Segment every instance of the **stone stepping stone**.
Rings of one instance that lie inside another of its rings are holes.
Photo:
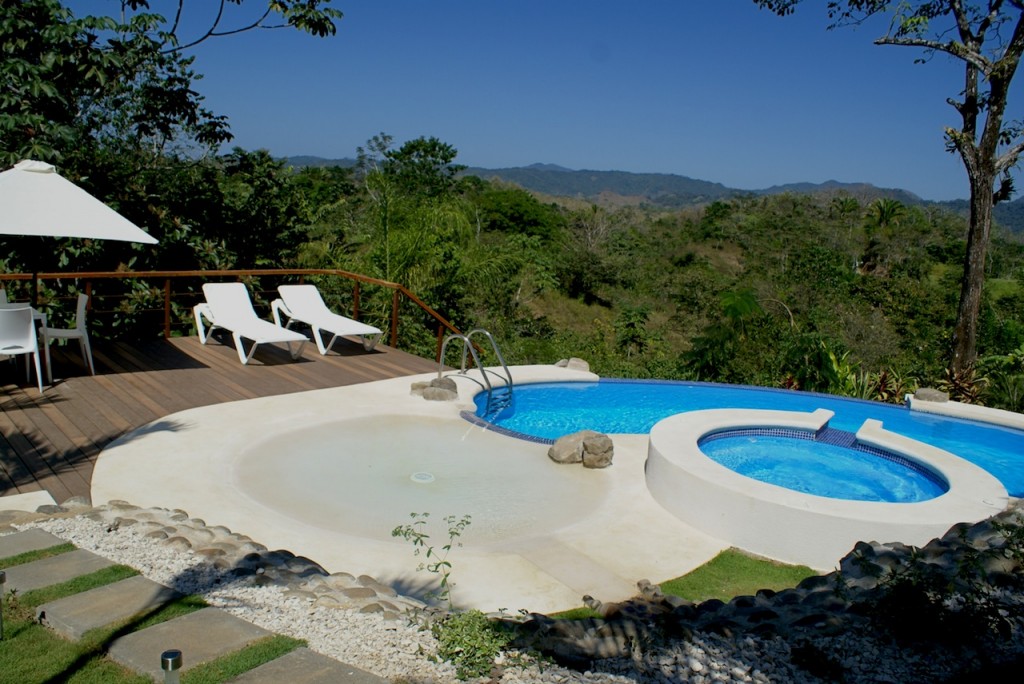
[[[180,673],[196,666],[236,651],[262,638],[270,636],[270,632],[217,608],[209,607],[126,635],[111,642],[108,653],[113,660],[141,674],[148,675],[159,681],[163,681],[164,674],[161,668],[161,654],[173,649],[181,650],[183,663]]]
[[[29,529],[8,535],[0,536],[0,559],[14,556],[32,551],[36,551],[64,544],[64,540],[50,533],[38,528],[29,528]]]
[[[115,565],[112,561],[85,550],[76,549],[69,552],[12,567],[6,570],[6,580],[5,591],[15,590],[21,592],[57,584]]]
[[[230,681],[234,684],[278,684],[283,681],[292,684],[386,684],[388,680],[305,648],[298,648],[281,657],[260,666]]]
[[[182,596],[179,592],[141,576],[137,576],[41,605],[37,609],[36,616],[39,621],[67,638],[79,640],[87,631],[115,623],[127,621],[137,616],[141,617],[173,600]]]

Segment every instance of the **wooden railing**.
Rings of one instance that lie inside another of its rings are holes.
[[[246,269],[242,270],[81,272],[41,272],[36,274],[12,273],[0,274],[0,282],[6,286],[8,282],[24,282],[26,291],[24,299],[29,299],[28,290],[35,293],[39,284],[51,281],[75,281],[78,290],[92,295],[95,283],[108,280],[147,282],[158,281],[162,289],[163,333],[166,338],[172,337],[175,321],[173,303],[187,299],[186,310],[191,311],[191,307],[202,298],[200,287],[175,288],[175,283],[233,280],[249,280],[267,277],[284,281],[297,277],[300,283],[308,276],[335,277],[352,281],[352,311],[346,315],[359,319],[362,287],[366,285],[383,288],[392,291],[389,331],[390,346],[398,348],[399,314],[403,297],[436,323],[436,357],[440,357],[443,337],[448,332],[461,334],[457,328],[403,285],[337,269]],[[128,300],[131,296],[131,287],[126,284],[122,289],[121,300]],[[255,295],[271,294],[273,290],[259,290]],[[117,298],[117,294],[105,294],[104,298]],[[39,306],[46,307],[46,301],[40,301]]]

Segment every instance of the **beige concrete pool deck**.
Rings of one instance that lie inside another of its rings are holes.
[[[729,545],[684,523],[661,507],[649,493],[644,474],[649,442],[647,435],[611,435],[615,446],[614,465],[602,470],[585,470],[579,465],[557,465],[545,455],[549,446],[502,435],[468,423],[459,415],[462,410],[476,410],[471,397],[480,389],[478,373],[458,379],[459,399],[453,402],[428,401],[409,392],[412,382],[433,379],[432,374],[222,404],[175,413],[122,437],[101,453],[92,476],[92,501],[97,505],[119,499],[139,506],[181,509],[211,525],[223,525],[273,549],[285,549],[313,560],[329,571],[369,575],[407,591],[421,589],[436,577],[416,568],[425,559],[413,555],[412,544],[400,539],[373,539],[348,532],[344,521],[285,514],[275,502],[258,500],[239,484],[238,463],[256,443],[302,433],[340,420],[357,427],[360,420],[387,416],[400,426],[403,417],[454,426],[483,440],[500,440],[501,451],[541,462],[554,473],[565,468],[580,469],[572,478],[593,478],[598,502],[561,512],[562,519],[546,520],[536,535],[521,534],[509,540],[453,548],[448,558],[452,565],[453,599],[458,607],[494,610],[550,612],[580,606],[585,593],[607,602],[635,596],[639,579],[658,582],[682,575],[710,560]],[[523,366],[512,368],[515,383],[598,379],[591,374],[554,366]],[[472,510],[430,511],[434,516],[472,514]],[[435,532],[429,542],[438,549],[448,540]],[[381,520],[387,531],[409,519]],[[452,450],[472,447],[460,441],[447,446]],[[375,436],[387,445],[388,432]],[[281,453],[280,459],[294,458],[294,454]]]

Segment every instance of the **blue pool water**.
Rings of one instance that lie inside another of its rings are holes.
[[[503,428],[535,437],[554,439],[586,428],[608,433],[647,433],[655,423],[671,415],[690,411],[717,408],[773,409],[810,412],[821,407],[835,412],[830,427],[856,432],[867,418],[880,420],[886,429],[946,450],[978,465],[1000,480],[1012,496],[1024,496],[1024,431],[913,411],[901,406],[796,391],[694,382],[606,380],[589,383],[572,382],[530,384],[515,387],[512,406],[489,421]],[[477,395],[478,415],[483,416],[486,408],[486,392]]]
[[[736,431],[723,433],[701,441],[700,449],[708,457],[742,475],[804,493],[825,497],[861,501],[907,503],[931,500],[949,489],[926,470],[908,467],[904,459],[883,457],[872,451],[864,451],[809,439],[767,434],[746,434]],[[815,474],[808,478],[808,470]]]

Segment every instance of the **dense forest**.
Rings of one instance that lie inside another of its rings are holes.
[[[457,150],[436,138],[418,138],[397,146],[383,133],[368,142],[355,167],[292,168],[263,151],[241,151],[201,160],[106,153],[87,160],[91,175],[76,179],[161,240],[158,247],[65,241],[41,256],[20,251],[17,238],[7,238],[5,270],[63,270],[279,268],[341,268],[405,285],[461,329],[483,327],[495,334],[509,363],[548,363],[570,356],[583,357],[602,375],[693,379],[789,387],[896,401],[919,385],[940,386],[963,399],[1018,409],[1024,400],[1024,290],[1024,244],[1009,235],[997,235],[990,255],[978,371],[969,381],[953,382],[944,376],[963,254],[964,218],[955,213],[882,199],[866,204],[850,196],[788,194],[730,199],[683,210],[640,208],[609,209],[578,200],[538,197],[517,186],[458,175]],[[403,329],[404,345],[432,357],[435,331],[425,320],[421,329]],[[367,291],[363,314],[386,326],[386,298]]]
[[[1024,249],[1018,239],[996,231],[988,248],[977,342],[978,362],[947,375],[967,247],[968,221],[960,214],[887,196],[868,201],[845,193],[715,197],[697,206],[619,206],[533,194],[517,185],[463,174],[454,146],[429,136],[397,143],[382,132],[357,151],[356,166],[293,168],[263,150],[220,151],[232,139],[227,120],[207,109],[192,83],[199,77],[185,49],[210,38],[264,27],[263,19],[235,30],[216,24],[193,41],[177,34],[179,24],[149,11],[148,2],[124,3],[121,17],[76,17],[58,0],[23,0],[0,11],[1,64],[0,151],[8,165],[26,157],[45,161],[159,239],[158,246],[0,237],[0,267],[7,273],[282,268],[339,268],[404,285],[463,331],[482,326],[495,334],[509,363],[548,363],[570,356],[583,357],[602,375],[694,379],[787,387],[896,401],[919,385],[942,387],[955,398],[1018,410],[1024,408]],[[276,0],[263,13],[281,27],[321,37],[333,35],[339,12],[319,0]],[[94,321],[98,336],[148,335],[141,323],[162,293],[140,278],[121,296],[112,319]],[[402,347],[433,357],[436,324],[412,307],[403,314]],[[361,316],[386,328],[389,293],[368,288],[361,302]],[[332,305],[343,309],[349,296],[335,279],[318,281]],[[176,303],[176,330],[188,332],[189,305]],[[43,301],[55,302],[44,286]]]

